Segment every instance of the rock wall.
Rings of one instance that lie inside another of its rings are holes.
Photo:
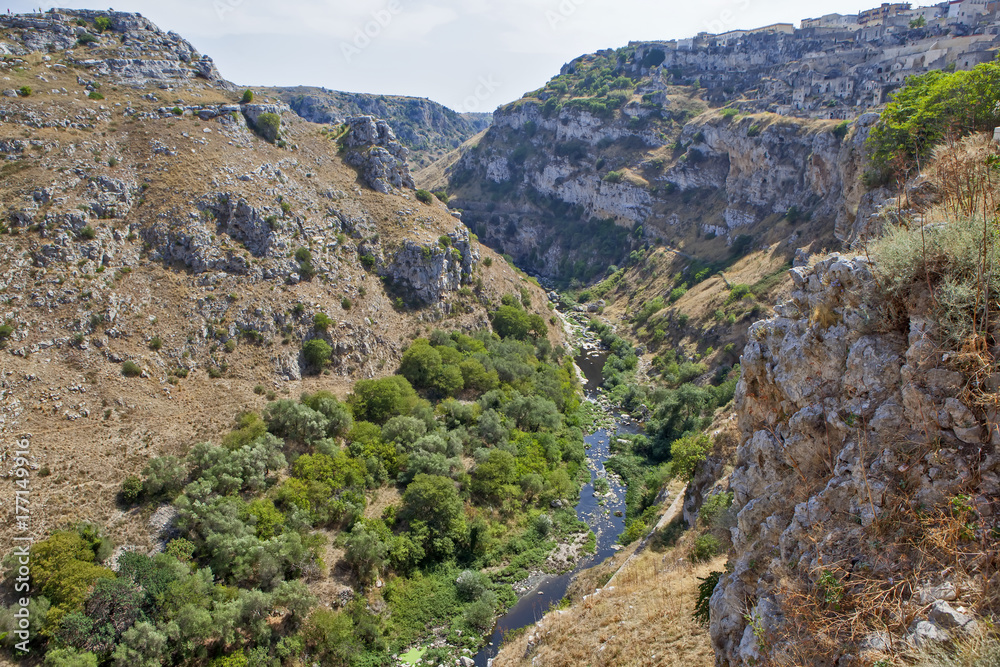
[[[447,247],[440,243],[422,244],[408,240],[396,251],[383,273],[396,288],[402,288],[419,301],[429,304],[437,304],[446,293],[456,291],[469,282],[479,260],[479,253],[472,248],[469,232],[466,227],[460,226],[447,236],[450,241]]]
[[[392,129],[386,121],[376,119],[370,116],[348,118],[345,123],[349,129],[342,143],[347,149],[344,158],[348,164],[358,169],[360,178],[366,185],[383,194],[388,194],[394,188],[416,188],[406,161],[408,150],[398,142]]]
[[[795,581],[813,584],[827,571],[849,602],[890,581],[901,613],[893,617],[887,597],[885,623],[896,633],[871,632],[844,640],[827,628],[839,646],[807,659],[813,665],[857,664],[866,654],[944,639],[965,631],[955,619],[995,577],[989,557],[948,569],[928,556],[916,560],[907,550],[903,514],[949,517],[957,497],[984,521],[986,535],[995,521],[1000,485],[1000,435],[995,418],[983,422],[960,400],[966,381],[935,342],[935,324],[929,317],[913,312],[902,330],[880,330],[878,310],[868,296],[872,274],[866,259],[833,256],[813,266],[791,269],[794,287],[791,301],[777,306],[777,317],[753,325],[741,362],[743,372],[735,395],[742,440],[730,481],[737,521],[732,533],[734,558],[711,598],[711,635],[719,665],[800,664],[815,637],[801,634],[807,615],[835,612],[821,601],[806,611],[816,597],[795,598]]]
[[[138,13],[107,11],[59,9],[40,14],[0,16],[0,29],[7,29],[16,38],[13,43],[0,42],[0,50],[15,55],[24,55],[31,52],[74,49],[67,54],[69,61],[82,70],[108,77],[116,83],[135,87],[156,86],[167,89],[181,81],[188,83],[200,78],[212,86],[235,90],[234,86],[222,78],[210,57],[201,55],[191,44],[174,32],[165,32]],[[91,49],[114,46],[117,58],[91,57],[88,53]],[[92,22],[99,17],[107,18],[111,26],[103,33],[97,31]]]

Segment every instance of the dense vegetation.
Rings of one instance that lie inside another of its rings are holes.
[[[705,365],[686,361],[678,363],[676,353],[672,350],[664,355],[669,360],[659,385],[651,386],[637,382],[636,375],[638,359],[634,346],[605,324],[592,319],[590,327],[600,338],[603,345],[611,351],[603,369],[604,385],[615,404],[645,419],[644,434],[616,438],[611,450],[616,453],[606,463],[607,469],[618,474],[626,484],[626,530],[621,539],[627,543],[645,534],[659,509],[655,502],[656,496],[671,477],[690,479],[696,464],[705,458],[710,447],[707,437],[701,433],[711,423],[715,410],[732,400],[740,368],[719,367],[709,383],[700,384],[693,381],[707,374]]]
[[[570,362],[548,343],[544,325],[525,313],[515,296],[498,309],[493,326],[505,336],[483,331],[472,336],[438,331],[413,343],[404,355],[398,376],[359,381],[345,403],[324,391],[270,403],[262,413],[240,414],[233,430],[218,443],[198,443],[183,457],[152,458],[141,477],[128,478],[122,488],[122,501],[150,508],[167,503],[176,511],[175,531],[161,554],[125,553],[110,563],[111,545],[91,526],[66,527],[31,547],[34,651],[46,651],[45,665],[275,665],[280,664],[387,665],[392,654],[437,636],[453,647],[476,648],[497,612],[515,600],[511,584],[543,564],[556,539],[585,530],[570,506],[551,511],[551,500],[574,498],[586,473],[579,391]],[[314,589],[329,577],[348,582],[356,592],[335,609],[320,604]],[[401,500],[373,513],[368,500],[396,487]],[[0,628],[14,629],[13,608],[0,612]],[[446,660],[449,651],[440,649],[425,656]]]
[[[894,93],[868,140],[873,169],[866,177],[871,186],[895,177],[904,177],[919,167],[930,155],[933,148],[947,139],[956,139],[975,131],[990,131],[1000,123],[1000,110],[997,105],[1000,98],[1000,61],[980,64],[971,70],[950,72],[939,70],[908,78],[904,86]]]

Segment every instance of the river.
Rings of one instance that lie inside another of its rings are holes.
[[[573,577],[580,572],[599,564],[615,553],[618,538],[624,529],[625,489],[615,478],[608,479],[613,496],[602,498],[594,497],[594,483],[598,476],[607,477],[603,463],[609,458],[611,439],[619,432],[636,432],[616,416],[614,430],[603,428],[585,437],[587,460],[591,475],[590,481],[583,486],[576,509],[577,517],[586,522],[597,536],[596,551],[593,555],[582,559],[571,572],[543,579],[535,588],[524,595],[505,615],[498,619],[489,642],[474,658],[477,667],[487,667],[499,651],[505,634],[535,623],[554,605],[564,597]],[[584,390],[588,400],[596,400],[600,397],[599,389],[603,381],[603,366],[608,355],[606,351],[585,348],[575,361],[586,378]]]

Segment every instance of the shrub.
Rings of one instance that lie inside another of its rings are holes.
[[[450,197],[445,189],[441,189],[433,192],[434,196],[446,205],[449,201]]]
[[[849,121],[845,120],[837,124],[832,131],[833,135],[839,139],[843,139],[847,134],[849,130],[850,125]]]
[[[718,571],[714,571],[704,578],[699,578],[698,597],[693,615],[696,620],[703,625],[707,626],[710,619],[710,599],[723,573]]]
[[[131,377],[129,378],[138,377],[142,372],[142,368],[138,364],[130,360],[123,363],[121,369],[121,373],[126,377]]]
[[[973,219],[965,218],[951,223],[914,228],[892,227],[871,249],[883,303],[894,304],[922,297],[930,284],[933,291],[934,315],[939,324],[944,342],[957,347],[970,338],[974,330],[981,331],[984,327],[987,300],[982,297],[984,293],[997,294],[1000,289],[1000,277],[995,270],[980,278],[981,265],[996,266],[1000,260],[1000,235],[993,224],[986,227]],[[896,312],[887,305],[887,313]]]
[[[456,579],[456,588],[461,599],[468,601],[475,601],[482,597],[484,593],[488,590],[489,581],[487,577],[478,571],[472,570],[465,570]]]
[[[671,445],[671,461],[674,473],[686,481],[690,481],[698,464],[705,460],[711,445],[707,435],[700,433],[696,434],[689,434],[675,440]]]
[[[432,203],[434,199],[434,195],[429,191],[422,189],[418,189],[415,194],[416,198],[421,202],[428,205]]]
[[[241,104],[247,104],[253,101],[254,96],[252,91],[250,89],[246,89],[243,93],[241,100]]]
[[[142,480],[138,476],[132,475],[127,477],[122,483],[121,494],[123,501],[128,504],[134,503],[138,498],[142,492],[143,484]]]
[[[179,494],[187,480],[188,476],[187,469],[178,457],[170,456],[152,458],[143,470],[143,475],[145,479],[143,483],[143,492],[149,497],[155,498],[161,496],[171,500]]]
[[[255,124],[255,129],[260,136],[269,142],[274,143],[277,139],[279,135],[281,123],[281,119],[278,114],[267,112],[260,115]]]
[[[103,95],[100,92],[96,91],[92,91],[88,94],[88,98],[94,100],[101,100],[105,99]]]
[[[65,648],[54,648],[46,652],[44,662],[45,667],[97,667],[98,663],[96,654],[89,652],[83,652],[71,647]]]
[[[753,124],[748,128],[747,133],[747,137],[751,138],[759,136],[762,130],[761,126],[757,124]]]
[[[176,106],[171,109],[173,114],[179,116],[183,115],[183,110],[180,106]]]
[[[110,18],[103,16],[99,16],[94,19],[94,25],[96,32],[102,33],[109,29],[111,25]]]
[[[86,240],[93,240],[96,236],[96,231],[91,225],[86,225],[78,232],[79,238]]]
[[[163,344],[162,339],[158,336],[154,336],[151,340],[149,344],[149,348],[154,351],[158,351],[163,348]]]
[[[318,331],[327,331],[333,323],[332,319],[324,313],[317,313],[313,319],[314,328]]]
[[[624,172],[620,171],[610,171],[603,177],[603,181],[614,184],[621,183],[624,179]]]
[[[312,339],[305,342],[302,349],[305,360],[312,366],[317,369],[322,369],[329,361],[333,351],[330,345],[325,341],[321,339]]]
[[[344,310],[350,310],[352,306],[352,302],[350,298],[344,296],[341,301],[341,305]]]
[[[77,42],[76,42],[78,46],[84,46],[88,44],[94,43],[98,41],[97,37],[89,33],[84,33],[78,37]]]
[[[32,90],[29,86],[25,85],[18,89],[19,95],[23,97],[27,97],[32,94]]]
[[[695,540],[691,558],[695,562],[704,562],[710,560],[720,553],[721,549],[721,544],[717,537],[709,533],[698,536]]]

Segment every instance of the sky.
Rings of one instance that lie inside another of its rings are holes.
[[[310,85],[345,91],[427,97],[458,111],[490,111],[536,89],[558,73],[561,66],[580,55],[627,45],[631,41],[675,39],[783,22],[797,24],[802,19],[835,12],[848,14],[880,4],[877,0],[704,0],[654,2],[645,0],[112,0],[114,10],[140,12],[164,30],[178,32],[202,53],[211,56],[224,77],[241,85],[276,86]],[[11,12],[46,10],[54,6],[19,0],[5,0]],[[61,0],[57,7],[104,9],[86,1]]]

